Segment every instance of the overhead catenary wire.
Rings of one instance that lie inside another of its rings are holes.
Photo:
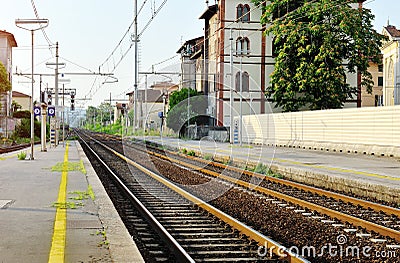
[[[124,53],[123,49],[122,44],[127,37],[133,25],[133,21],[117,45],[110,54],[105,61],[101,64],[99,68],[104,67],[109,60],[115,55],[117,50],[119,49],[119,54],[120,58],[112,67],[112,72],[116,71],[115,70],[127,55],[133,46],[132,41],[128,46]],[[207,35],[207,40],[213,37],[217,34],[219,30],[223,30],[233,26],[239,22],[241,18],[237,18],[235,21],[228,24],[223,27],[219,28],[214,33]],[[301,14],[294,15],[297,10],[292,10],[283,16],[276,19],[280,20],[284,19],[287,15],[293,15],[294,20],[298,20],[306,16]],[[163,6],[168,0],[164,0],[164,1],[156,11],[155,4],[152,8],[152,13],[156,14],[161,10]],[[249,33],[248,36],[262,32],[268,29],[264,26],[256,30]],[[349,0],[344,3],[335,3],[329,8],[334,8],[341,5],[352,3],[353,1]],[[144,31],[155,17],[152,16],[140,34],[143,34]],[[257,8],[253,8],[249,11],[241,16],[243,17],[249,13],[252,13],[258,10]],[[140,11],[142,11],[147,0],[141,5]],[[263,1],[257,6],[260,7],[268,1]],[[366,4],[376,1],[375,0],[371,0],[364,4]],[[230,46],[230,44],[225,44],[224,49]],[[100,85],[96,90],[96,92],[100,89]],[[91,91],[95,86],[93,83]],[[200,43],[196,45],[204,45]],[[318,0],[311,1],[314,2]]]
[[[251,14],[259,9],[252,8],[247,12],[242,14],[242,16],[237,18],[235,21],[231,22],[223,27],[218,28],[218,29],[208,36],[205,40],[209,40],[213,37],[219,32],[217,31],[228,29],[239,22],[242,18],[249,14]],[[258,33],[262,31],[263,32],[267,30],[269,28],[265,27],[262,27],[258,29],[247,34],[247,36],[250,36]],[[297,9],[296,9],[287,13],[283,16],[275,19],[274,21],[277,21],[285,19],[288,15],[290,15],[294,14]],[[331,9],[336,7],[339,6],[347,4],[354,3],[354,1],[352,0],[347,0],[346,2],[342,3],[334,3],[336,4],[331,6]],[[295,21],[299,20],[299,19],[307,17],[307,15],[298,14],[298,16],[294,16],[291,18]],[[263,1],[258,4],[258,7],[260,7],[264,4],[268,2],[269,1]],[[204,43],[199,43],[194,45],[194,47],[202,46],[203,44]],[[306,4],[311,4],[319,0],[313,0],[310,2]],[[226,44],[223,49],[230,47],[230,44]],[[371,0],[364,4],[368,4],[375,1],[376,0]],[[307,27],[303,27],[298,30],[302,30],[306,28]],[[317,10],[314,13],[320,12]]]
[[[99,67],[99,71],[103,67],[108,65],[112,59],[113,60],[111,70],[109,70],[112,74],[128,54],[131,49],[135,43],[129,37],[129,46],[128,44],[125,51],[122,50],[122,46],[123,42],[127,39],[127,35],[131,37],[130,33],[135,21],[138,17],[135,17],[121,39],[108,57],[104,61]],[[151,18],[147,22],[138,35],[138,38],[142,36],[142,35],[147,29],[155,18],[166,4],[168,0],[164,0],[157,8],[154,0],[154,6],[151,1],[152,6],[151,9]],[[145,0],[139,10],[137,16],[139,16],[148,0]],[[114,55],[119,48],[120,58],[115,61]],[[102,84],[98,88],[93,91],[94,84],[91,90],[93,92],[92,96],[104,85]]]
[[[47,35],[47,34],[44,28],[41,28],[41,30],[48,44],[48,47],[53,57],[54,57],[53,51],[52,50],[52,46],[53,48],[54,44],[49,38]],[[37,11],[36,4],[35,6],[34,0],[31,0],[31,4],[34,12],[37,19],[40,19],[39,15]]]

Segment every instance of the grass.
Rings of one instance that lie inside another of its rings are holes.
[[[20,160],[25,160],[27,155],[28,154],[24,151],[21,152],[17,154],[17,158]]]
[[[100,235],[102,236],[104,240],[98,243],[98,245],[99,247],[104,245],[107,246],[109,245],[109,241],[107,240],[106,231],[104,230],[98,231],[100,230],[96,231],[96,235]]]
[[[206,160],[213,160],[213,155],[211,154],[205,154],[203,158]]]
[[[196,156],[196,155],[195,151],[191,150],[187,152],[187,155],[190,156]]]
[[[55,202],[52,204],[52,208],[53,207],[64,209],[76,209],[78,205],[79,206],[83,206],[84,205],[80,202],[78,203],[72,202]]]
[[[67,162],[66,165],[66,171],[79,171],[86,175],[86,173],[87,173],[82,160],[79,161],[81,162]],[[51,168],[51,171],[58,172],[63,172],[64,167],[64,163],[63,162],[59,162],[61,163],[58,163]]]
[[[89,185],[87,191],[77,191],[69,192],[69,194],[72,194],[76,196],[72,197],[69,197],[69,199],[76,200],[85,200],[91,198],[93,201],[95,198],[95,196],[92,188],[91,185]]]

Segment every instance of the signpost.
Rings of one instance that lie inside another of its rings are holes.
[[[35,106],[33,112],[34,112],[34,116],[36,117],[41,115],[41,108],[39,106]]]
[[[51,117],[55,117],[55,107],[53,106],[49,106],[48,109],[48,116]]]

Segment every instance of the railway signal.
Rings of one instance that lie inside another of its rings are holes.
[[[75,99],[75,93],[73,92],[72,91],[70,95],[71,97],[71,101],[70,99],[71,103],[71,109],[70,107],[71,111],[74,111],[75,107],[74,105]]]

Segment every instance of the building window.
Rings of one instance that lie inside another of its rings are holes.
[[[236,55],[249,55],[250,53],[250,42],[248,38],[247,37],[241,38],[243,37],[238,37],[236,41]]]
[[[246,22],[250,22],[250,6],[247,4],[244,5],[240,4],[236,7],[237,19],[237,21]]]
[[[242,92],[249,92],[249,74],[246,72],[242,72],[242,80],[240,80],[240,72],[237,72],[235,78],[235,90],[238,92],[240,92],[240,81],[242,81]]]
[[[383,72],[383,64],[379,64],[378,67],[378,72]]]
[[[383,77],[379,76],[381,77],[378,77],[378,86],[381,87],[383,86]]]
[[[383,106],[383,95],[375,95],[375,106]]]
[[[237,21],[241,21],[242,20],[243,12],[243,5],[241,4],[239,4],[236,9],[237,9]]]

